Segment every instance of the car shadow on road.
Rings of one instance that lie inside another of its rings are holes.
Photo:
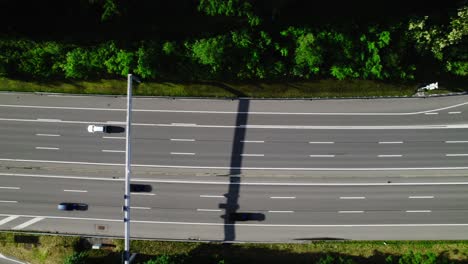
[[[239,99],[234,134],[232,142],[232,147],[230,163],[229,180],[228,192],[224,195],[226,198],[226,203],[219,204],[219,208],[224,209],[224,215],[220,216],[224,219],[224,241],[227,242],[236,240],[236,232],[234,223],[243,217],[233,217],[233,215],[239,215],[244,213],[238,212],[239,206],[239,196],[240,192],[242,167],[243,159],[241,155],[243,153],[246,135],[246,126],[248,122],[248,115],[250,103],[250,100],[246,99]],[[264,221],[265,217],[263,214],[257,213],[249,213],[248,220]]]

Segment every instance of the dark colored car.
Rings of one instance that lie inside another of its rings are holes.
[[[256,213],[240,212],[236,212],[238,213],[233,213],[229,214],[229,220],[234,221],[261,221],[265,220],[265,215],[261,213]]]
[[[62,202],[64,203],[60,203],[57,208],[62,211],[72,211],[76,210],[80,211],[84,211],[88,209],[88,205],[83,203],[74,203]]]
[[[150,192],[152,191],[152,187],[151,185],[139,184],[130,184],[130,192]]]

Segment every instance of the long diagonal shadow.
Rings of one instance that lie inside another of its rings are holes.
[[[225,209],[224,222],[224,241],[234,241],[236,237],[235,230],[234,220],[229,218],[229,216],[237,211],[239,207],[238,201],[240,189],[240,178],[242,163],[242,158],[241,154],[243,153],[246,130],[245,125],[247,125],[249,107],[250,101],[245,99],[239,99],[234,135],[232,143],[231,159],[230,164],[230,171],[229,175],[230,179],[230,183],[228,188],[228,192],[225,194],[227,203],[218,205],[220,208]]]

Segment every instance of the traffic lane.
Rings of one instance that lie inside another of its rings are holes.
[[[256,141],[251,143],[258,143],[262,142],[265,144],[273,142],[296,143],[307,143],[311,142],[320,143],[368,143],[391,142],[419,142],[424,143],[452,141],[468,141],[468,136],[467,129],[289,129],[259,128],[247,128],[245,129],[239,129],[243,135],[243,140],[248,141]],[[168,127],[132,126],[132,135],[134,139],[162,141],[167,140],[190,139],[195,141],[206,142],[212,141],[217,142],[234,142],[236,129],[232,128],[219,128],[183,127],[178,126]],[[173,143],[188,144],[194,141],[175,141]]]
[[[445,110],[434,114],[400,115],[326,115],[282,114],[258,114],[252,113],[248,114],[228,113],[166,112],[160,112],[132,111],[133,123],[158,124],[187,123],[201,125],[216,125],[235,126],[239,118],[249,125],[275,125],[302,126],[306,125],[337,126],[391,125],[431,125],[464,124],[468,118],[468,107],[465,107],[461,110],[457,110],[457,114],[453,114],[454,111]],[[61,109],[13,108],[3,107],[0,118],[11,119],[44,119],[96,123],[106,123],[109,121],[125,123],[126,118],[126,114],[124,110],[113,111],[103,110]]]
[[[278,114],[237,114],[199,113],[195,112],[189,113],[169,113],[147,112],[134,112],[132,117],[134,123],[163,124],[170,124],[175,123],[205,125],[217,125],[234,126],[239,119],[244,123],[250,125],[261,125],[310,126],[372,126],[401,125],[434,125],[457,124],[464,124],[468,119],[468,109],[458,114],[449,114],[448,111],[441,112],[435,115],[432,114],[404,115],[310,115]]]
[[[414,98],[385,98],[363,99],[309,99],[297,100],[279,99],[271,100],[259,99],[257,100],[253,99],[249,100],[249,108],[253,111],[260,111],[273,112],[279,109],[286,112],[415,112],[441,108],[468,102],[468,95],[460,95],[456,96]],[[70,107],[109,108],[126,109],[126,95],[105,96],[95,95],[60,95],[56,94],[52,95],[32,93],[31,94],[19,93],[2,93],[0,96],[0,104],[9,105],[34,105],[47,106]],[[143,97],[133,96],[133,105],[134,109],[161,109],[191,111],[195,110],[204,111],[237,111],[239,102],[239,99],[216,99],[212,98],[204,99],[195,98],[159,97]]]
[[[235,241],[264,242],[297,242],[315,240],[413,240],[464,240],[468,231],[468,226],[464,225],[458,226],[400,226],[394,225],[364,226],[335,226],[331,225],[319,226],[277,226],[262,226],[237,223],[231,229],[234,233]],[[223,241],[225,237],[225,228],[224,224],[214,225],[205,225],[170,223],[145,223],[131,222],[131,237],[136,238],[174,239],[189,240]],[[119,220],[113,221],[70,219],[48,219],[39,222],[30,227],[37,231],[66,233],[71,234],[81,234],[112,236],[118,236],[123,237],[123,222]],[[99,225],[103,229],[98,229]]]

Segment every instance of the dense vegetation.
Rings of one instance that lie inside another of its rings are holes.
[[[320,3],[306,0],[186,0],[170,1],[91,0],[71,1],[53,0],[46,3],[40,1],[6,0],[0,2],[1,24],[6,25],[0,33],[0,76],[23,79],[66,79],[83,80],[124,76],[131,72],[150,80],[176,80],[180,81],[225,80],[229,81],[280,80],[358,79],[399,81],[457,77],[464,78],[468,77],[468,4],[466,0],[429,2],[425,1],[324,1]]]

